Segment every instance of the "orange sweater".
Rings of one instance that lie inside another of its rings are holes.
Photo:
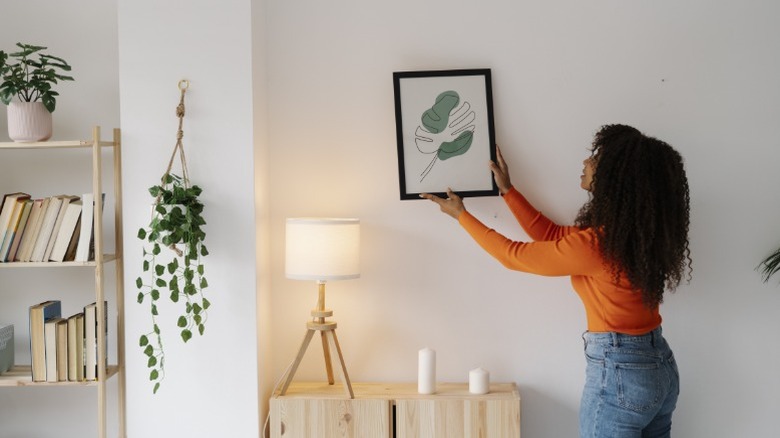
[[[557,225],[538,211],[515,189],[511,188],[504,197],[506,203],[524,230],[535,242],[515,242],[487,227],[465,210],[457,219],[481,247],[509,269],[548,276],[571,276],[572,285],[584,304],[587,316],[588,330],[594,332],[616,332],[630,334],[641,334],[649,332],[661,324],[661,317],[657,307],[651,311],[644,306],[640,293],[632,291],[626,279],[622,277],[615,283],[610,270],[593,244],[595,236],[591,229]]]

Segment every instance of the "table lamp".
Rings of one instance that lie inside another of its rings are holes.
[[[333,311],[325,308],[325,285],[327,281],[359,278],[359,219],[345,218],[288,218],[286,222],[286,246],[285,269],[287,278],[299,280],[315,280],[318,285],[319,293],[316,307],[311,312],[312,321],[307,322],[306,334],[288,375],[280,391],[280,396],[285,394],[315,333],[319,332],[321,337],[329,385],[334,385],[333,369],[331,359],[331,349],[335,349],[343,372],[345,390],[350,399],[355,398],[335,330],[337,325],[335,321],[325,319],[333,315]]]

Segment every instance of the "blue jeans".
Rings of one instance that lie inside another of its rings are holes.
[[[635,336],[610,332],[604,333],[587,332],[583,335],[587,364],[585,385],[580,406],[580,438],[659,438],[670,437],[672,417],[679,393],[679,375],[673,354],[659,327],[648,334]]]

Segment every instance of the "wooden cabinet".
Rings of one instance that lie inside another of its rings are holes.
[[[107,365],[106,318],[104,306],[97,306],[97,381],[65,382],[32,382],[30,365],[17,364],[7,373],[0,375],[0,391],[5,387],[16,387],[51,388],[53,392],[57,387],[80,386],[94,387],[97,391],[96,422],[97,437],[103,438],[107,437],[106,414],[106,381],[110,378],[118,379],[118,413],[119,433],[110,436],[126,436],[125,417],[124,313],[122,239],[121,152],[120,129],[114,129],[112,140],[102,140],[100,128],[95,126],[92,131],[92,138],[88,140],[39,142],[35,143],[0,143],[0,155],[5,150],[27,150],[31,153],[45,154],[46,150],[61,149],[79,150],[91,149],[90,157],[92,170],[92,192],[97,200],[103,192],[106,197],[113,195],[114,213],[114,254],[104,254],[103,204],[96,201],[94,216],[94,259],[87,262],[12,262],[0,263],[0,269],[43,269],[58,268],[62,275],[83,275],[83,268],[89,268],[94,273],[94,301],[98,303],[105,301],[104,264],[114,263],[116,276],[115,302],[109,302],[109,311],[116,313],[116,326],[108,328],[116,331],[117,340],[116,351],[117,363]],[[113,177],[114,194],[104,192],[103,161],[105,155],[113,160]],[[28,312],[26,308],[2,308],[3,312]],[[52,299],[68,300],[67,290]],[[57,191],[56,181],[52,181],[52,193]],[[0,158],[2,165],[14,165]],[[17,332],[27,327],[16,327]],[[61,406],[67,409],[67,402]]]
[[[468,392],[468,385],[464,383],[437,383],[437,394],[425,395],[417,393],[417,385],[412,383],[352,383],[355,399],[346,398],[339,384],[294,382],[284,396],[273,395],[270,405],[270,431],[273,438],[331,437],[468,438],[475,437],[520,438],[520,397],[515,383],[491,383],[489,394],[473,395]]]

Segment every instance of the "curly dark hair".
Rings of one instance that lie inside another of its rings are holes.
[[[688,236],[690,207],[689,187],[681,155],[665,142],[645,135],[633,127],[624,125],[604,125],[595,135],[592,146],[592,155],[595,165],[589,200],[581,209],[575,222],[578,226],[591,228],[596,232],[598,249],[617,279],[623,273],[634,289],[641,294],[646,308],[655,308],[662,302],[664,290],[674,291],[688,271],[688,281],[692,270]]]

